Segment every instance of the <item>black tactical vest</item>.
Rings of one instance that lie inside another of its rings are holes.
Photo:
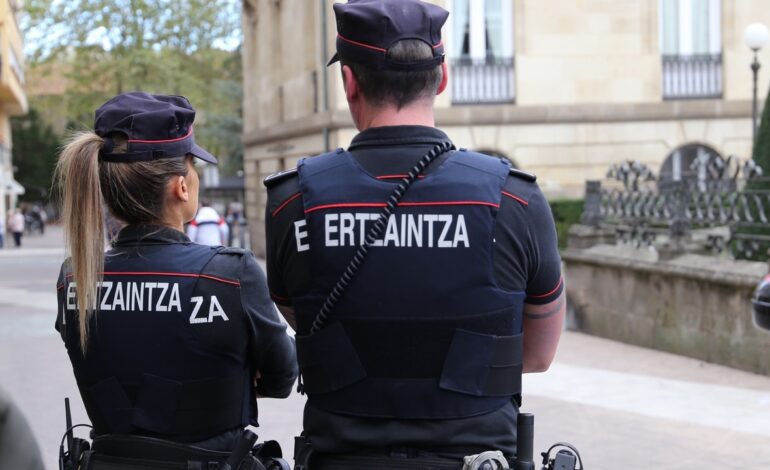
[[[252,382],[255,372],[247,362],[248,325],[240,303],[240,284],[235,274],[230,278],[204,274],[205,265],[223,249],[187,243],[119,247],[107,253],[100,299],[96,314],[91,316],[87,353],[83,356],[79,345],[74,282],[67,274],[59,292],[59,304],[64,321],[60,326],[85,406],[97,433],[142,434],[173,440],[179,436],[186,436],[189,441],[202,440],[234,428],[256,423],[256,404]]]
[[[510,171],[507,161],[464,151],[454,152],[437,168],[411,186],[332,315],[330,324],[317,334],[308,335],[313,320],[396,185],[364,171],[349,153],[341,150],[301,161],[298,170],[306,220],[295,223],[298,250],[310,250],[314,282],[308,295],[292,299],[297,320],[299,364],[310,403],[329,411],[360,416],[395,418],[448,418],[474,416],[498,409],[520,392],[522,364],[522,309],[525,292],[501,290],[493,274],[494,228],[503,186]]]

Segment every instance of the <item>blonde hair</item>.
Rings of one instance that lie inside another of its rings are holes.
[[[104,243],[105,237],[103,200],[113,216],[129,224],[161,223],[164,212],[166,187],[173,176],[187,176],[187,158],[171,158],[127,163],[99,161],[99,152],[105,140],[92,132],[84,132],[73,135],[60,154],[55,174],[63,207],[63,221],[66,246],[69,252],[72,275],[76,285],[76,300],[81,350],[85,355],[91,314],[97,310],[99,298],[99,283],[102,277],[104,262]],[[114,141],[113,153],[126,153],[127,141],[123,134],[114,134],[109,137]]]

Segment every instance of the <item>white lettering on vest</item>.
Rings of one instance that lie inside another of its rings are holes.
[[[171,311],[182,312],[179,283],[116,282],[112,281],[102,281],[97,283],[98,294],[98,304],[101,311],[169,312]],[[73,311],[77,309],[76,292],[76,282],[72,281],[67,285],[65,309]],[[217,305],[212,311],[215,316],[227,318],[217,300]],[[161,290],[159,296],[154,299],[152,293],[157,289]]]
[[[76,282],[70,282],[67,287],[66,304],[66,310],[76,310],[76,305],[75,301],[76,297]]]
[[[207,318],[201,318],[197,317],[198,312],[203,302],[203,297],[199,296],[195,296],[190,298],[190,299],[194,304],[192,312],[189,318],[189,323],[192,324],[203,323],[207,322]]]
[[[378,246],[404,248],[418,247],[439,248],[470,248],[470,242],[465,218],[463,214],[401,214],[390,216],[387,221],[381,238],[373,240],[372,246]],[[376,213],[329,213],[324,215],[324,242],[326,247],[349,247],[363,244],[370,228],[380,215]],[[300,243],[298,238],[298,248]]]
[[[216,296],[212,295],[210,301],[208,320],[209,323],[213,322],[214,317],[221,317],[225,321],[229,321],[229,319],[222,308]]]
[[[168,289],[168,283],[158,283],[158,288],[162,289],[157,301],[156,306],[156,311],[160,311],[164,312],[168,310],[167,306],[163,304],[164,297]]]
[[[201,296],[191,297],[190,301],[194,303],[192,312],[189,318],[189,324],[213,323],[215,317],[220,317],[225,321],[230,321],[220,304],[216,296],[212,295],[209,302],[208,316],[197,316],[204,302],[204,298]]]
[[[295,237],[297,245],[297,251],[299,252],[308,251],[310,248],[308,240],[307,242],[308,234],[306,227],[306,220],[299,220],[294,223],[295,229]]]
[[[330,247],[334,247],[339,246],[339,242],[337,239],[333,239],[334,234],[338,233],[338,228],[336,223],[339,219],[339,214],[334,213],[332,214],[327,214],[325,220],[325,246]]]
[[[97,284],[97,287],[102,287],[106,289],[106,292],[103,292],[101,297],[102,301],[100,307],[101,310],[106,311],[112,311],[112,305],[108,302],[109,296],[113,286],[113,282],[104,281]]]

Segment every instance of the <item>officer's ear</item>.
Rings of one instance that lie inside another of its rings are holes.
[[[179,201],[185,203],[189,201],[190,197],[190,189],[184,176],[174,176],[171,180],[171,194]]]
[[[442,77],[441,81],[438,87],[436,95],[440,95],[446,88],[448,83],[448,68],[446,62],[444,61],[441,65]]]
[[[343,85],[346,93],[346,98],[348,102],[352,102],[356,100],[360,92],[360,88],[356,78],[351,68],[347,65],[343,65],[342,68]]]

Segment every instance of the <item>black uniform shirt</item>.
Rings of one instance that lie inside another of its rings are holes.
[[[144,225],[126,227],[120,232],[113,249],[106,254],[106,265],[112,272],[107,274],[130,280],[133,286],[172,284],[192,276],[202,280],[196,284],[196,299],[180,298],[181,312],[165,306],[158,288],[147,305],[147,294],[140,304],[129,305],[127,290],[124,312],[115,299],[117,287],[110,293],[102,292],[102,306],[109,305],[108,311],[96,312],[91,323],[87,353],[84,357],[80,351],[76,312],[71,307],[73,302],[69,260],[63,264],[58,283],[59,311],[55,326],[64,338],[82,394],[108,378],[115,377],[131,401],[146,373],[188,382],[204,380],[228,369],[237,371],[240,363],[249,371],[248,384],[252,383],[256,370],[261,374],[256,386],[244,395],[243,410],[246,420],[256,425],[256,395],[271,397],[287,397],[291,391],[297,372],[295,347],[280,320],[266,288],[266,280],[252,253],[241,249],[204,247],[192,243],[185,234],[167,227]],[[221,435],[208,431],[204,422],[196,432],[167,434],[136,429],[136,433],[196,444],[211,449],[227,449],[239,433],[238,428]],[[200,271],[179,261],[187,254],[207,251],[213,254]],[[94,413],[98,407],[85,401],[97,433],[115,432]],[[233,298],[221,298],[215,309],[205,304],[213,293],[210,289],[231,289],[217,292],[237,295]],[[179,318],[175,323],[163,323],[172,313]]]
[[[513,453],[516,437],[510,432],[515,427],[516,413],[515,404],[486,415],[445,421],[412,420],[408,422],[344,416],[326,412],[310,405],[305,409],[305,430],[311,437],[315,449],[322,452],[342,453],[402,445],[448,455],[465,455],[471,450],[503,449]],[[495,236],[494,269],[500,286],[507,290],[527,292],[526,303],[535,304],[549,303],[560,295],[563,287],[555,227],[548,203],[537,185],[517,176],[508,176],[496,221]],[[310,251],[298,251],[294,223],[304,217],[298,177],[294,174],[269,189],[266,213],[267,261],[268,283],[273,301],[291,307],[291,299],[305,294],[310,285]],[[398,182],[434,145],[448,140],[447,135],[435,128],[418,126],[368,128],[354,138],[348,150],[363,169],[380,179]],[[439,167],[448,154],[444,154],[427,169],[426,174]]]

